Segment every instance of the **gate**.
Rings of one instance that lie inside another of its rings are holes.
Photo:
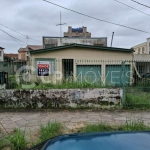
[[[132,74],[129,85],[123,85],[124,95],[124,107],[127,108],[136,108],[145,109],[150,108],[150,61],[143,61],[145,62],[138,61],[134,61],[130,62],[126,61],[125,64],[131,64],[131,68],[132,68],[130,73]]]

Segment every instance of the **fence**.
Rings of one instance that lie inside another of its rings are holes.
[[[124,107],[127,108],[138,108],[145,109],[150,108],[150,61],[134,61],[132,62],[133,66],[133,71],[132,82],[131,86],[125,86],[124,89],[125,98]]]
[[[65,83],[83,85],[89,85],[98,87],[105,86],[114,86],[121,87],[124,81],[125,83],[129,85],[131,84],[132,68],[132,63],[130,62],[126,63],[128,64],[124,64],[124,62],[120,61],[112,61],[90,60],[81,60],[65,59],[61,60],[49,59],[37,59],[33,61],[30,61],[30,66],[25,66],[25,62],[19,62],[19,64],[11,63],[9,63],[11,67],[12,72],[11,73],[8,71],[10,67],[1,67],[1,72],[7,72],[8,74],[8,88],[13,88],[10,83],[13,79],[20,84],[24,83],[36,82],[37,84],[41,82],[46,83],[54,84],[55,85],[58,83]],[[124,69],[125,73],[128,73],[124,76],[123,80],[122,74],[123,70],[121,69]],[[1,77],[1,85],[4,81],[2,76]]]
[[[123,88],[124,92],[124,106],[129,107],[135,106],[135,104],[139,106],[150,106],[150,61],[113,61],[91,60],[93,59],[88,60],[84,60],[64,59],[60,60],[52,59],[35,59],[28,62],[21,61],[15,62],[6,62],[0,63],[0,83],[2,87],[5,83],[7,89],[20,89],[24,88],[33,89],[55,89],[68,88],[66,89],[73,88],[92,88],[119,87]],[[26,66],[27,63],[29,66]]]

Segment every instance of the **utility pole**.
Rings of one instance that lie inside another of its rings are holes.
[[[113,39],[114,35],[114,31],[112,34],[111,46],[112,48]]]
[[[65,25],[66,23],[62,23],[62,16],[61,16],[61,11],[60,11],[60,24],[57,24],[56,26],[60,26],[60,36],[62,38],[62,25]],[[62,39],[61,39],[62,40]],[[61,42],[62,42],[62,41]]]

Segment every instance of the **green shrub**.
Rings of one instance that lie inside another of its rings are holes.
[[[147,78],[143,79],[139,82],[137,86],[142,87],[144,92],[150,92],[150,79],[145,79]]]
[[[11,75],[8,79],[8,83],[7,88],[10,89],[14,89],[18,87],[18,85],[16,81],[16,77],[12,76]]]
[[[25,150],[26,148],[27,143],[25,137],[25,132],[21,132],[21,130],[19,129],[15,129],[14,133],[8,137],[8,140],[10,144],[12,149],[15,150]]]
[[[40,127],[39,136],[40,142],[42,142],[56,136],[61,135],[63,131],[62,132],[63,128],[62,124],[57,122],[52,123],[48,122],[46,126],[41,125]]]
[[[146,109],[150,108],[150,94],[146,93],[133,93],[131,94],[126,94],[126,98],[124,108],[135,108]]]

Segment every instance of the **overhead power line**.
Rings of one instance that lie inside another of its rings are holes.
[[[12,30],[12,31],[17,33],[21,35],[26,37],[26,38],[38,41],[40,40],[37,40],[33,38],[19,32],[11,28],[10,28],[5,25],[0,23],[0,25],[1,25],[10,30]],[[40,41],[40,42],[41,42],[42,41]]]
[[[1,31],[9,36],[15,41],[18,43],[18,41],[22,42],[22,43],[26,44],[26,43],[19,39],[13,36],[7,32],[1,29],[0,30]]]
[[[148,14],[135,8],[124,3],[117,0],[113,0],[121,4],[133,9],[144,14],[149,16],[150,18],[150,14]]]
[[[149,32],[142,30],[131,27],[128,27],[128,26],[116,23],[115,23],[108,21],[96,18],[97,17],[93,17],[89,15],[84,14],[80,12],[78,12],[76,11],[62,6],[51,2],[46,0],[42,0],[48,3],[52,4],[59,7],[70,11],[81,15],[84,16],[94,19],[99,21],[104,22],[115,25],[130,29],[135,30],[141,32],[147,33],[150,34],[150,32]]]
[[[140,5],[150,8],[150,6],[149,6],[145,4],[143,4],[134,0],[130,0]]]
[[[15,31],[15,30],[8,27],[0,23],[0,25],[4,26],[4,27],[13,31],[23,36],[27,36],[17,31]]]

